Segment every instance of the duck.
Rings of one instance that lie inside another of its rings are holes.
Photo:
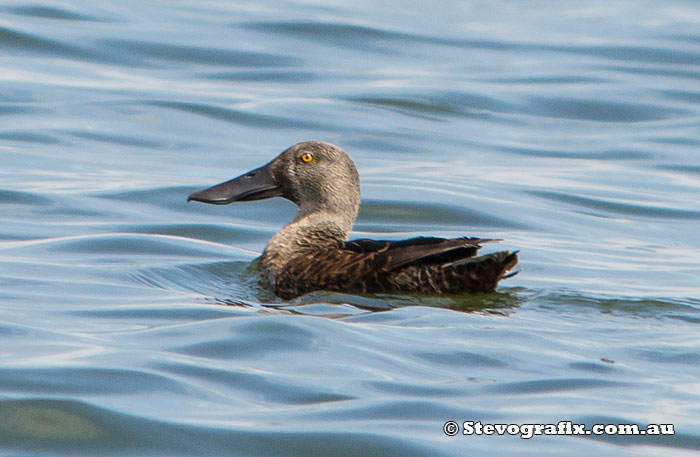
[[[294,218],[269,240],[259,260],[261,277],[279,298],[289,300],[317,290],[353,294],[405,294],[450,295],[493,292],[500,280],[514,275],[513,269],[518,261],[518,252],[503,251],[477,256],[482,243],[502,240],[471,237],[447,238],[423,236],[397,241],[364,239],[348,240],[360,207],[361,194],[359,174],[350,156],[340,147],[324,141],[305,141],[289,147],[268,163],[230,180],[192,193],[187,200],[217,205],[282,197],[296,204],[298,210]]]

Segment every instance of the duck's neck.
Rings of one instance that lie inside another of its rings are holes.
[[[261,268],[273,284],[288,261],[300,255],[304,255],[324,247],[335,245],[347,239],[355,219],[355,214],[349,215],[343,215],[319,211],[306,212],[302,207],[293,221],[284,227],[270,239],[261,258]]]

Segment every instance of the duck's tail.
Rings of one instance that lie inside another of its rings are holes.
[[[493,292],[501,279],[506,279],[512,277],[519,272],[512,269],[518,264],[518,252],[502,251],[494,253],[462,259],[442,265],[442,267],[453,271],[461,276],[463,284],[467,291],[474,292]]]

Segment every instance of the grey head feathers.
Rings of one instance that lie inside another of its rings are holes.
[[[358,212],[361,198],[359,174],[352,160],[341,148],[330,143],[318,141],[310,141],[296,144],[283,152],[270,163],[275,181],[279,183],[284,197],[292,201],[299,207],[299,211],[293,222],[318,214],[328,219],[333,219],[343,231],[349,233]]]

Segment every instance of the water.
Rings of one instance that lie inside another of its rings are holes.
[[[398,2],[127,2],[2,2],[0,14],[0,454],[16,456],[135,455],[345,456],[570,455],[695,455],[700,448],[700,263],[700,155],[700,7],[692,1],[445,2],[435,5]],[[263,164],[292,143],[316,138],[340,144],[353,156],[363,178],[363,206],[352,236],[397,239],[419,235],[504,237],[498,248],[521,249],[521,274],[502,283],[499,293],[477,297],[356,296],[318,292],[287,303],[262,290],[249,266],[271,235],[294,216],[294,205],[280,199],[220,207],[185,202],[189,193]],[[448,420],[490,423],[675,424],[674,436],[445,436],[442,425]]]

